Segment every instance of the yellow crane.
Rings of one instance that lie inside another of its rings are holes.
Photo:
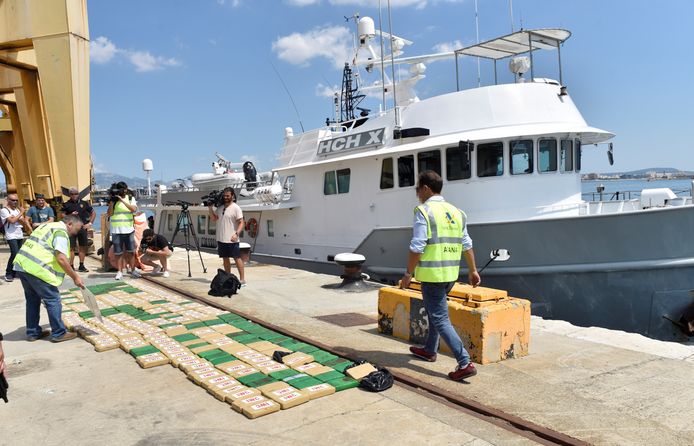
[[[0,166],[5,176],[8,192],[16,192],[22,202],[33,200],[36,193],[44,194],[47,200],[59,200],[63,194],[62,187],[76,187],[86,195],[92,183],[92,174],[90,149],[89,88],[89,39],[86,0],[0,0]]]

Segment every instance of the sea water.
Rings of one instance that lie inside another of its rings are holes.
[[[599,200],[599,195],[596,188],[601,185],[604,186],[603,196],[603,200],[610,200],[612,196],[618,192],[620,193],[620,199],[638,198],[642,189],[663,188],[670,188],[677,196],[689,196],[691,192],[693,180],[689,179],[656,180],[634,179],[619,179],[615,180],[586,180],[582,181],[582,199],[590,201]]]

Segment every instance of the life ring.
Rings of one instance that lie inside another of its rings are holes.
[[[258,230],[258,223],[256,219],[254,218],[250,218],[246,224],[246,231],[247,231],[250,238],[256,238]]]

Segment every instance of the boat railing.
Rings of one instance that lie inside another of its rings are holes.
[[[625,190],[627,191],[603,192],[592,192],[582,193],[582,199],[585,201],[595,202],[612,201],[627,201],[641,198],[642,190]],[[680,189],[674,190],[673,188],[672,192],[679,197],[689,197],[691,194],[691,189]]]

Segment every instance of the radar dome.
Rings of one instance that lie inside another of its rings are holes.
[[[369,17],[361,17],[358,22],[358,33],[360,38],[373,38],[375,35],[375,27],[373,19]]]
[[[153,171],[153,163],[151,159],[144,159],[142,162],[142,167],[143,171],[148,172]]]
[[[525,56],[520,57],[516,57],[511,59],[509,63],[509,68],[514,74],[521,75],[526,72],[530,69],[530,59]]]

